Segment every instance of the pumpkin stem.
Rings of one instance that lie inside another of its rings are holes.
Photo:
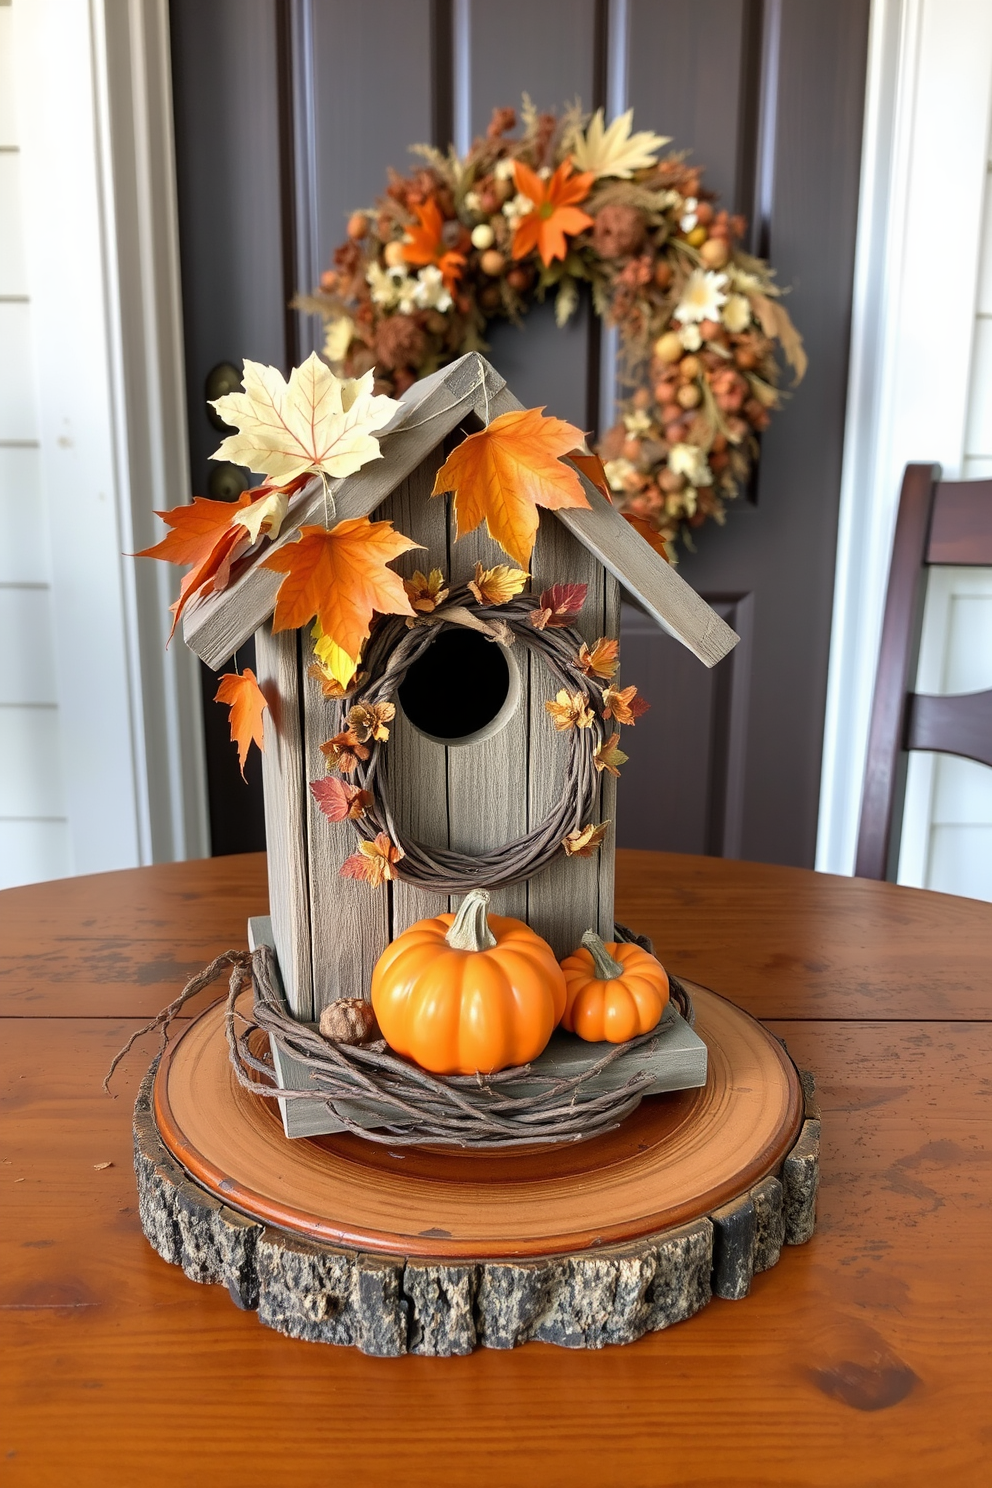
[[[597,979],[602,980],[611,980],[623,975],[624,967],[611,956],[600,936],[590,928],[582,935],[581,945],[588,950],[592,959]]]
[[[467,894],[459,907],[454,921],[445,938],[447,945],[454,949],[475,952],[491,949],[498,944],[488,924],[487,909],[490,898],[488,891],[481,889],[474,889]]]

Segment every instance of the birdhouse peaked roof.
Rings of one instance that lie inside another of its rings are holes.
[[[470,353],[407,390],[393,419],[378,436],[382,457],[330,486],[338,520],[369,516],[457,425],[473,412],[483,423],[523,407],[494,368],[479,353]],[[666,630],[710,667],[723,658],[739,640],[736,634],[628,523],[601,493],[580,473],[589,508],[563,508],[552,513]],[[190,606],[183,617],[186,643],[209,667],[218,668],[272,615],[282,575],[259,565],[260,551],[228,588]],[[292,501],[277,542],[265,545],[265,555],[295,538],[300,526],[324,520],[324,490],[316,476]]]

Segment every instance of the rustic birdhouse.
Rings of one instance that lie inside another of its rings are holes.
[[[375,679],[395,680],[388,742],[368,783],[376,797],[377,823],[402,852],[391,879],[375,889],[340,873],[365,831],[360,821],[326,819],[308,786],[326,776],[326,743],[343,729],[350,701],[335,699],[315,668],[309,629],[272,631],[280,574],[251,560],[228,588],[187,608],[185,640],[209,666],[217,668],[254,634],[259,682],[268,704],[263,770],[272,928],[285,993],[296,1018],[312,1021],[335,998],[368,997],[373,968],[388,943],[414,922],[456,906],[468,879],[491,890],[493,911],[525,920],[561,957],[574,950],[589,927],[613,939],[613,825],[615,810],[616,775],[575,755],[574,737],[556,729],[545,708],[562,687],[554,669],[554,628],[512,626],[496,609],[427,599],[413,620],[392,616],[377,622],[361,664]],[[421,545],[393,565],[405,577],[438,569],[449,596],[507,558],[482,526],[456,540],[450,497],[431,495],[437,472],[458,440],[522,405],[483,357],[472,353],[409,389],[379,440],[382,457],[330,487],[337,521],[375,515]],[[619,636],[619,586],[709,667],[736,643],[735,635],[583,476],[588,508],[542,511],[525,600],[528,614],[552,586],[586,586],[575,624],[588,646]],[[271,554],[325,515],[325,487],[315,478],[296,493]],[[594,842],[588,855],[562,847],[564,837],[585,828]],[[580,821],[567,808],[578,792],[584,802]]]

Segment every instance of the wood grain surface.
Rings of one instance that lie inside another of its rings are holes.
[[[224,1005],[220,1001],[196,1018],[166,1052],[153,1087],[156,1125],[167,1146],[202,1187],[254,1217],[326,1242],[387,1254],[493,1259],[566,1253],[640,1238],[697,1219],[738,1197],[779,1168],[798,1136],[802,1120],[802,1092],[795,1070],[774,1038],[732,1003],[693,986],[698,1032],[709,1050],[706,1086],[646,1099],[618,1130],[573,1147],[501,1152],[402,1149],[395,1152],[347,1134],[286,1141],[277,1107],[242,1089],[231,1072],[224,1030]]]
[[[478,1483],[577,1488],[720,1485],[985,1485],[991,1441],[988,1246],[992,1149],[988,1120],[991,905],[755,864],[639,854],[619,855],[617,912],[656,939],[673,969],[726,993],[760,1016],[816,1076],[824,1121],[818,1230],[809,1245],[788,1249],[743,1303],[715,1301],[692,1321],[622,1348],[575,1352],[538,1345],[447,1360],[385,1359],[285,1340],[234,1309],[221,1288],[195,1285],[152,1253],[140,1231],[131,1166],[131,1104],[152,1050],[136,1048],[119,1073],[114,1101],[99,1090],[108,1062],[138,1020],[156,1011],[212,953],[244,942],[246,916],[266,912],[264,859],[231,858],[81,879],[0,893],[0,978],[4,1042],[0,1184],[0,1461],[5,1488],[116,1485],[271,1488],[304,1475],[360,1488]]]

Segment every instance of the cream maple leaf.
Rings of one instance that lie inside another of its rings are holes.
[[[610,176],[628,180],[635,171],[654,165],[658,150],[670,142],[670,137],[663,137],[646,130],[631,135],[633,108],[618,117],[606,129],[604,121],[604,111],[600,107],[593,116],[584,135],[577,135],[572,151],[572,158],[577,169],[582,172],[592,172],[596,177]]]
[[[225,438],[212,458],[240,464],[283,485],[306,472],[322,473],[335,479],[349,475],[382,454],[373,432],[386,426],[400,405],[385,395],[373,395],[373,371],[358,379],[339,379],[313,352],[304,364],[291,372],[288,384],[276,368],[245,360],[242,392],[227,394],[211,404],[223,420],[240,431]]]

